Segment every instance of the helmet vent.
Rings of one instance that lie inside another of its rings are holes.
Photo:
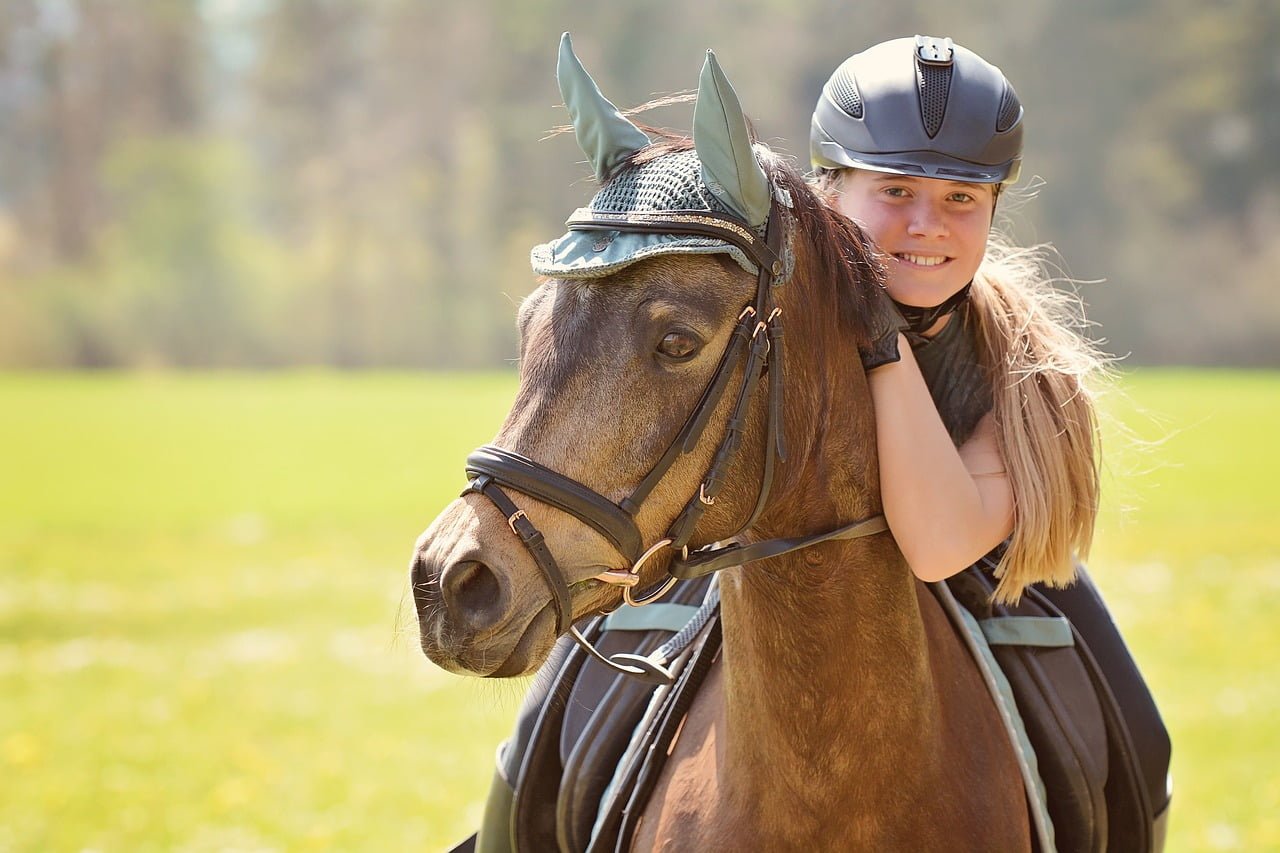
[[[1018,122],[1022,113],[1022,109],[1019,99],[1011,86],[1006,85],[1002,97],[997,120],[996,131],[1002,133],[1008,131]]]
[[[931,138],[935,137],[939,131],[943,120],[948,99],[952,68],[947,66],[916,62],[917,83],[922,116],[927,134]]]
[[[854,118],[862,118],[863,112],[863,104],[852,75],[846,69],[840,69],[830,80],[831,95],[836,104],[847,114]]]

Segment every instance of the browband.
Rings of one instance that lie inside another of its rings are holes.
[[[612,230],[669,235],[683,234],[707,237],[723,240],[743,250],[758,267],[776,277],[783,273],[783,264],[775,249],[735,217],[702,211],[626,212],[598,211],[590,208],[579,208],[565,221],[569,230]],[[771,222],[777,207],[776,203],[771,213]]]

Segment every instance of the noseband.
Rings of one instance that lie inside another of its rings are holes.
[[[767,373],[767,432],[763,473],[755,508],[734,537],[753,526],[768,500],[776,462],[785,460],[786,452],[782,428],[783,384],[781,308],[775,306],[772,291],[785,269],[781,259],[785,215],[776,197],[772,202],[764,240],[739,219],[701,211],[611,213],[579,208],[567,222],[569,230],[629,232],[713,237],[740,248],[759,268],[755,297],[741,311],[720,362],[696,406],[671,444],[631,494],[616,504],[586,486],[517,453],[491,445],[481,446],[466,459],[466,471],[471,480],[462,494],[477,493],[489,499],[505,515],[512,531],[527,548],[552,591],[559,635],[569,631],[588,652],[608,666],[649,680],[670,681],[670,675],[659,664],[629,654],[622,665],[601,656],[572,625],[572,602],[567,582],[541,533],[505,493],[504,486],[548,504],[591,526],[633,565],[629,570],[605,572],[589,578],[621,586],[624,600],[635,607],[654,602],[678,581],[793,551],[828,540],[854,538],[888,530],[882,514],[828,532],[805,537],[781,538],[746,545],[708,546],[691,551],[687,546],[704,511],[715,503],[738,451],[753,394]],[[740,386],[721,441],[697,493],[689,499],[662,539],[646,548],[636,519],[644,502],[680,456],[694,450],[745,352],[745,363]],[[674,550],[667,577],[653,593],[637,598],[633,594],[642,567],[664,547]]]

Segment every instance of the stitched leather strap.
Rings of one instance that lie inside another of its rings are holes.
[[[740,387],[723,436],[697,494],[690,498],[663,538],[679,553],[694,535],[699,520],[720,493],[740,447],[754,393],[764,374],[768,373],[766,401],[767,425],[762,475],[755,506],[736,536],[754,525],[768,501],[777,459],[785,459],[781,310],[774,310],[773,290],[783,272],[781,249],[785,234],[785,214],[774,199],[764,239],[736,218],[695,211],[616,214],[577,210],[568,223],[571,229],[712,236],[738,246],[759,265],[754,301],[741,314],[721,360],[697,404],[665,452],[628,498],[616,504],[593,490],[520,454],[490,445],[479,448],[467,460],[467,473],[476,478],[467,489],[485,494],[504,511],[513,529],[528,547],[554,593],[561,632],[568,629],[571,608],[566,583],[541,535],[498,487],[499,483],[567,512],[597,530],[634,564],[644,552],[641,536],[634,520],[645,500],[681,454],[694,450],[736,371],[739,353],[747,351]],[[821,534],[707,548],[673,559],[668,572],[672,577],[686,579],[786,553],[830,540],[854,538],[888,530],[882,515]]]
[[[615,230],[638,233],[653,233],[667,235],[685,234],[722,240],[740,248],[753,260],[762,271],[774,276],[782,274],[782,264],[776,247],[761,239],[737,217],[704,211],[685,211],[687,210],[616,213],[581,208],[574,211],[565,224],[571,230]],[[777,206],[775,202],[770,210],[770,223],[777,219]]]
[[[467,458],[466,470],[469,475],[481,474],[566,512],[590,525],[613,544],[627,559],[635,561],[643,551],[640,534],[632,518],[618,506],[577,481],[551,470],[520,454],[492,445],[485,445],[472,452]]]
[[[776,556],[798,550],[830,540],[859,538],[889,530],[887,521],[883,515],[877,515],[824,533],[801,537],[779,538],[746,545],[738,544],[691,552],[687,560],[678,556],[673,559],[668,570],[671,575],[683,579],[691,579],[722,569]]]
[[[638,513],[640,506],[671,466],[678,455],[689,452],[695,448],[711,415],[717,407],[733,374],[740,354],[749,342],[756,322],[751,314],[740,317],[716,371],[687,421],[658,462],[632,493],[621,501],[620,506],[633,516]]]
[[[768,337],[758,333],[753,340],[745,368],[744,380],[726,426],[725,434],[718,448],[712,464],[702,483],[698,493],[692,496],[676,521],[672,524],[667,537],[672,540],[672,548],[681,548],[688,543],[701,516],[721,492],[730,465],[737,454],[748,411],[768,347]],[[772,454],[772,447],[765,449]],[[762,490],[766,486],[762,480]]]
[[[510,526],[533,557],[553,594],[553,603],[557,612],[557,635],[565,632],[572,623],[572,607],[570,593],[554,558],[546,544],[544,537],[493,480],[491,476],[482,474],[470,482],[462,494],[476,492],[489,499],[506,516]]]

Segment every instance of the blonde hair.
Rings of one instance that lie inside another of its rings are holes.
[[[1109,377],[1108,360],[1084,334],[1083,306],[1074,294],[1058,287],[1047,271],[1049,247],[1020,248],[993,232],[970,292],[971,316],[976,323],[977,352],[991,385],[997,437],[1014,498],[1015,518],[1013,533],[994,572],[998,582],[994,597],[1001,603],[1016,603],[1027,586],[1037,582],[1059,588],[1075,580],[1075,558],[1088,556],[1099,506],[1100,444],[1096,399]],[[829,199],[849,170],[817,170],[816,185]]]
[[[1107,374],[1107,360],[1085,335],[1081,302],[1071,293],[1057,287],[1046,271],[1045,248],[1019,249],[993,234],[971,289],[972,315],[977,325],[977,350],[990,378],[998,440],[1014,497],[1015,521],[1012,537],[995,571],[997,601],[1015,603],[1029,584],[1040,582],[1057,588],[1075,579],[1075,557],[1085,558],[1090,550],[1099,503],[1100,445],[1096,400]]]

